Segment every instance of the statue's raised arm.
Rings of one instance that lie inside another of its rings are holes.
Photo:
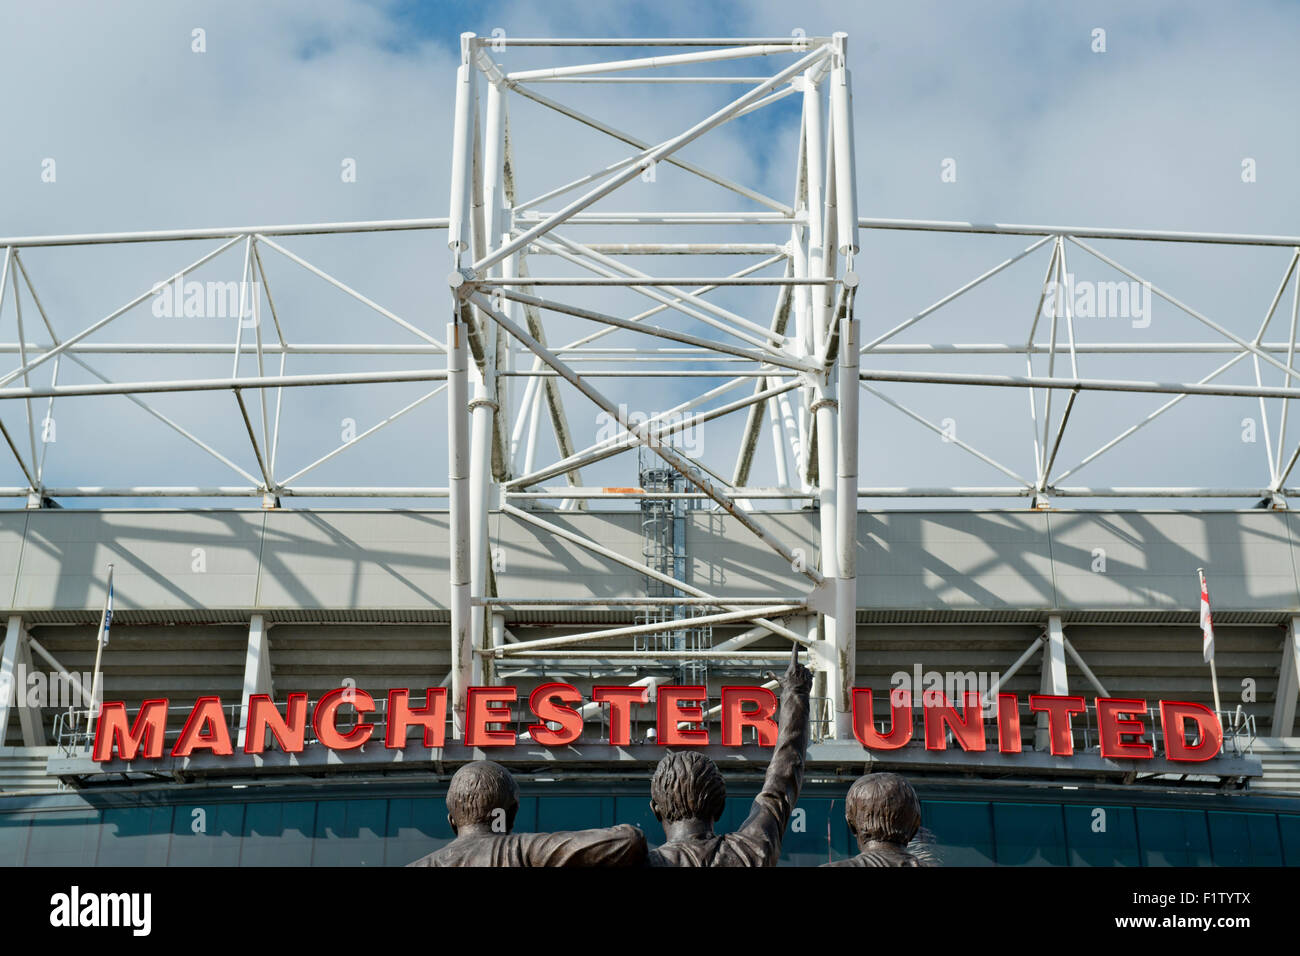
[[[696,752],[671,753],[660,761],[651,783],[651,808],[664,827],[667,843],[649,852],[648,862],[652,866],[722,867],[727,866],[774,866],[780,855],[782,839],[802,785],[808,739],[809,702],[812,674],[798,662],[798,647],[796,643],[786,672],[779,678],[780,698],[777,740],[761,790],[745,823],[733,833],[715,834],[712,827],[721,816],[725,805],[725,783],[713,760]]]

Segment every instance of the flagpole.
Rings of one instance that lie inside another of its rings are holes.
[[[102,655],[104,644],[104,636],[112,590],[112,578],[114,566],[111,562],[108,566],[108,573],[104,607],[101,614],[101,619],[97,633],[97,649],[93,674],[91,696],[87,712],[86,732],[88,737],[92,734],[92,722],[97,716]]]
[[[1209,662],[1216,717],[1221,714],[1222,709],[1217,681],[1217,674],[1213,651],[1211,651]],[[1198,574],[1202,593],[1206,605],[1208,605],[1208,591],[1203,568],[1198,568]]]

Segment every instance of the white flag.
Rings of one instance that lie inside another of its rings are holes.
[[[106,601],[103,613],[99,641],[101,647],[106,647],[109,642],[110,631],[113,612],[112,566],[110,564],[108,576]]]
[[[1208,663],[1214,660],[1214,636],[1211,611],[1206,581],[1203,571],[1199,572],[1200,580],[1200,623],[1203,634],[1203,660]]]

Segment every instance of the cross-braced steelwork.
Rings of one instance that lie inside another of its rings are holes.
[[[847,732],[853,656],[858,384],[853,259],[858,250],[851,97],[845,34],[828,38],[726,41],[695,52],[506,72],[491,57],[490,42],[465,34],[457,83],[449,226],[455,320],[449,326],[452,692],[453,714],[463,714],[466,687],[482,671],[478,662],[565,657],[578,646],[619,638],[691,633],[725,623],[755,626],[718,647],[675,650],[697,660],[736,651],[768,633],[811,644],[841,729]],[[717,606],[714,612],[508,644],[484,641],[491,628],[479,604],[488,595],[488,521],[495,493],[502,511],[609,559],[629,563],[598,543],[563,529],[511,501],[524,495],[566,498],[570,505],[609,493],[644,498],[662,489],[593,490],[582,486],[581,468],[639,446],[789,564],[791,580],[812,588],[795,602],[739,605],[650,563],[632,563],[648,580]],[[696,77],[700,82],[731,79],[750,88],[729,102],[659,142],[640,139],[535,91],[536,84],[648,71],[642,82],[683,81],[665,68],[780,58],[779,68],[766,77]],[[799,93],[803,99],[794,196],[788,204],[680,158],[681,150],[725,124]],[[625,157],[524,201],[515,195],[516,156],[506,132],[509,98],[522,97],[633,148]],[[629,333],[639,360],[623,374],[633,378],[684,351],[652,346],[647,336],[688,347],[690,357],[733,361],[723,385],[658,414],[635,418],[575,360],[594,340],[617,331]],[[775,432],[780,486],[765,494],[817,500],[820,515],[820,563],[796,551],[769,527],[747,486],[767,403],[779,402],[784,422]],[[635,180],[652,176],[658,164],[671,164],[761,208],[717,213],[612,213],[592,208]],[[695,424],[743,411],[747,414],[740,454],[729,476],[687,452],[674,435]],[[629,256],[744,256],[757,261],[736,272],[698,276],[650,274],[623,261]],[[617,425],[616,433],[576,451],[560,382]],[[763,325],[707,296],[712,291],[759,286],[775,290],[771,321]],[[779,245],[707,242],[709,227],[750,224],[784,226],[789,240]],[[626,289],[653,301],[653,308],[629,316],[582,303],[579,292],[593,287]],[[514,429],[504,428],[502,410],[513,408],[501,372],[523,367],[550,375],[530,379]],[[544,392],[560,461],[537,469],[533,455]],[[557,349],[547,343],[558,316],[594,323],[599,329]],[[612,255],[579,238],[578,228],[617,224],[621,247]],[[578,275],[534,275],[526,262],[538,252],[582,270]],[[788,618],[820,608],[825,624],[821,640],[791,629]],[[680,420],[676,418],[752,381],[750,395]],[[687,330],[648,321],[665,312],[689,319]],[[656,661],[664,649],[644,645],[621,653]],[[563,473],[570,489],[561,495],[539,484]],[[639,40],[628,46],[678,46],[680,41]],[[672,243],[655,239],[666,224],[676,232]],[[794,454],[795,486],[787,470],[786,452]],[[556,47],[587,45],[579,41],[552,41]]]

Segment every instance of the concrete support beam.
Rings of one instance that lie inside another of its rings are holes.
[[[16,683],[17,677],[16,672],[18,657],[19,636],[22,630],[21,618],[17,616],[10,616],[0,653],[0,746],[4,745],[10,715],[17,693]]]
[[[1270,735],[1276,737],[1293,737],[1297,705],[1297,698],[1300,692],[1300,618],[1292,617],[1287,627],[1282,644],[1282,653]]]
[[[94,704],[91,694],[91,688],[87,687],[78,677],[67,670],[61,662],[32,637],[28,634],[27,641],[28,647],[44,660],[59,676],[64,682],[76,692],[79,704],[89,708]]]
[[[4,640],[3,650],[0,654],[0,747],[6,736],[11,713],[16,710],[19,718],[22,735],[22,745],[26,747],[44,746],[46,742],[40,708],[28,706],[26,696],[26,681],[24,676],[32,672],[30,652],[27,646],[27,635],[20,616],[14,615],[8,619]]]
[[[1063,696],[1068,694],[1065,640],[1062,620],[1059,615],[1050,615],[1048,621],[1043,651],[1040,694]],[[1039,714],[1037,718],[1037,726],[1035,738],[1035,749],[1041,751],[1049,750],[1047,714]]]
[[[268,631],[263,616],[259,614],[251,617],[247,645],[237,746],[241,750],[245,743],[250,696],[256,694],[274,695],[271,665],[271,649]]]
[[[26,679],[19,686],[15,686],[13,692],[17,701],[17,707],[24,747],[41,747],[47,744],[40,706],[29,706],[26,700]],[[33,673],[32,661],[27,634],[24,629],[17,645],[17,658],[21,673],[27,675]]]

